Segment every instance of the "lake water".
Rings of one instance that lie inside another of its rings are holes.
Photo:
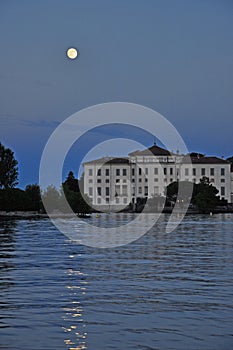
[[[75,350],[82,349],[99,350],[120,349],[129,350],[133,349],[148,350],[152,349],[179,350],[229,350],[233,349],[233,214],[220,214],[211,216],[187,216],[174,232],[165,234],[165,225],[169,216],[163,215],[156,226],[148,233],[137,241],[122,247],[107,249],[92,248],[75,244],[57,230],[48,219],[36,220],[0,221],[0,254],[1,260],[0,285],[0,333],[0,349],[23,350]],[[105,220],[103,215],[99,220]]]

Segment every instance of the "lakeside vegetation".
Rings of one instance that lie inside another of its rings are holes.
[[[69,172],[67,178],[61,185],[59,190],[51,185],[44,191],[41,190],[38,184],[30,184],[26,186],[24,190],[17,188],[18,180],[18,163],[14,156],[14,152],[8,148],[5,148],[0,142],[0,211],[4,212],[27,211],[42,213],[46,212],[41,198],[49,198],[50,205],[46,210],[50,212],[57,211],[66,212],[64,204],[64,195],[72,210],[79,215],[84,216],[92,212],[90,199],[85,194],[83,197],[81,189],[83,185],[83,179],[80,180],[76,179],[72,171]],[[226,208],[228,204],[226,200],[221,199],[218,195],[218,190],[209,181],[208,177],[203,177],[199,184],[192,184],[189,182],[182,181],[183,188],[187,188],[193,186],[191,202],[187,197],[181,201],[190,201],[191,207],[197,210],[201,213],[209,213],[214,211],[217,207]],[[149,210],[155,210],[163,206],[171,209],[177,201],[179,182],[173,182],[166,187],[166,196],[155,196],[151,198],[138,198],[135,208],[130,204],[127,209],[129,211],[135,211],[140,212],[146,204]],[[233,157],[227,159],[233,164]]]
[[[79,215],[83,216],[91,212],[91,208],[89,204],[90,200],[87,196],[82,196],[80,189],[80,184],[79,180],[75,178],[73,172],[70,171],[66,179],[59,190],[51,185],[44,191],[41,190],[38,184],[30,184],[26,186],[24,190],[16,187],[18,183],[18,163],[14,156],[14,152],[7,148],[5,148],[0,142],[0,211],[5,212],[14,212],[16,211],[46,213],[45,209],[43,205],[42,198],[49,197],[50,207],[47,211],[59,211],[64,212],[64,195],[72,210]]]

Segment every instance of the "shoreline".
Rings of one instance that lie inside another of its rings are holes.
[[[75,214],[56,213],[48,215],[46,212],[45,214],[34,212],[21,212],[14,211],[16,212],[0,212],[0,220],[9,219],[48,219],[52,217],[53,218],[73,218]],[[233,213],[233,209],[219,209],[217,208],[211,212],[211,214],[232,213]],[[186,212],[185,215],[210,215],[210,213],[201,213],[196,210],[192,209]],[[80,218],[90,218],[92,214],[98,214],[94,212],[93,213],[84,215],[80,215],[76,214],[75,215]],[[171,208],[164,208],[162,212],[164,214],[171,214],[173,209]],[[150,214],[153,212],[148,211],[144,213],[146,214]],[[176,212],[177,214],[182,213],[182,209],[180,212]],[[134,212],[136,213],[134,214],[140,214],[138,213]],[[130,213],[128,212],[123,212],[126,213]]]

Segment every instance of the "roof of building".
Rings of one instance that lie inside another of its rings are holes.
[[[201,154],[195,153],[191,153],[190,156],[190,158],[193,164],[229,164],[229,162],[228,161],[221,158],[219,158],[215,156],[205,156]],[[183,160],[185,163],[185,158],[187,157],[184,157]],[[188,157],[187,160],[188,162]]]
[[[150,155],[163,156],[169,156],[172,154],[169,151],[156,145],[151,146],[151,147],[141,151],[137,151],[129,153],[129,156],[146,156]]]
[[[190,158],[192,162],[194,164],[230,164],[230,162],[221,158],[219,158],[215,156],[206,156],[202,154],[193,152],[188,155],[183,157],[182,163],[187,163],[185,162],[190,163]],[[158,156],[169,156],[173,154],[166,150],[156,145],[153,145],[153,146],[149,148],[142,151],[136,151],[129,154],[129,156],[149,156],[153,154],[153,155]],[[85,164],[94,164],[92,165],[99,164],[130,164],[130,161],[128,157],[104,157],[90,161],[82,163]]]
[[[124,157],[103,157],[101,158],[87,162],[82,163],[84,164],[102,164],[128,164],[130,163],[128,158]]]

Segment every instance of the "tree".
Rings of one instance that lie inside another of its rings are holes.
[[[182,184],[181,198],[183,193],[183,199],[186,200],[185,193],[190,193],[190,186],[193,186],[192,196],[191,203],[194,204],[201,213],[208,213],[214,210],[217,205],[223,205],[217,195],[219,191],[209,182],[209,178],[203,177],[198,184],[193,184],[190,182],[186,181],[178,183],[179,182],[173,182],[167,186],[167,196],[168,202],[174,204],[176,201],[178,193],[178,184]]]
[[[90,198],[86,195],[82,196],[81,192],[75,192],[70,190],[67,183],[63,183],[62,187],[65,195],[66,199],[74,213],[85,216],[85,215],[90,213],[91,211],[91,204]]]
[[[228,158],[227,157],[227,161],[231,164],[231,172],[233,172],[233,156],[232,156]]]
[[[233,166],[233,156],[232,156],[228,158],[227,157],[227,161],[231,163]]]
[[[68,175],[64,183],[64,184],[69,187],[67,188],[71,191],[76,192],[80,192],[79,187],[79,183],[78,179],[75,178],[73,172],[71,171],[69,171]]]
[[[196,185],[196,194],[193,199],[193,204],[197,206],[197,207],[201,213],[208,213],[214,210],[216,206],[217,206],[219,201],[219,197],[217,197],[217,195],[219,191],[209,182],[209,178],[205,177],[204,176],[201,180],[200,178],[200,183]]]
[[[16,188],[8,188],[4,189],[0,189],[0,211],[8,211],[6,212],[15,211],[26,211],[31,210],[31,202],[30,198],[26,192],[20,189]]]
[[[31,201],[31,207],[30,209],[34,211],[39,211],[41,208],[41,196],[40,189],[39,185],[35,184],[29,184],[31,185],[27,185],[25,189],[26,194],[27,194]]]
[[[47,187],[47,188],[42,194],[42,198],[44,203],[46,203],[46,208],[45,208],[47,212],[51,213],[55,210],[60,210],[60,208],[61,202],[60,204],[61,198],[60,193],[56,188],[55,186],[51,185]]]
[[[87,214],[91,213],[92,209],[91,208],[91,201],[89,197],[85,194],[82,196],[81,192],[79,193],[77,193],[78,198],[77,203],[77,207],[76,211],[79,215],[84,216]]]
[[[18,183],[18,169],[17,165],[18,163],[16,159],[14,157],[14,152],[12,151],[8,148],[5,148],[0,142],[0,188],[4,188],[5,189],[10,188],[14,188]]]
[[[178,181],[174,182],[173,182],[167,186],[166,191],[166,193],[167,201],[172,204],[176,202],[179,188],[180,188],[180,195],[183,200],[186,201],[190,200],[191,199],[187,196],[191,193],[192,193],[192,197],[196,194],[196,190],[192,183],[188,181],[182,181],[176,182]]]

